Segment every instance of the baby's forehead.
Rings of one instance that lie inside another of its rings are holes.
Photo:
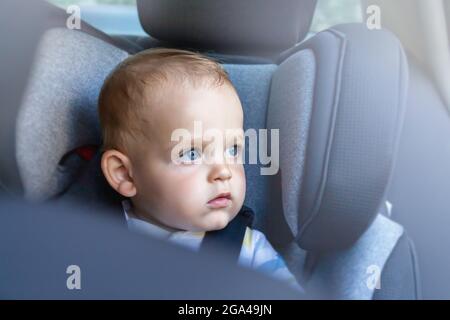
[[[220,130],[228,127],[233,128],[241,127],[243,123],[243,113],[241,104],[236,92],[232,86],[227,83],[217,87],[209,86],[203,86],[195,87],[191,85],[187,85],[179,86],[168,83],[159,90],[154,90],[147,95],[143,104],[142,112],[141,116],[145,122],[150,122],[154,125],[158,126],[171,127],[174,129],[182,127],[187,128],[192,127],[194,121],[201,122],[207,127],[216,127]]]
[[[221,112],[215,111],[214,113],[206,112],[202,112],[206,106],[185,106],[181,104],[171,108],[149,108],[149,112],[147,112],[143,123],[148,126],[144,131],[146,135],[149,135],[151,141],[158,144],[166,150],[171,148],[177,142],[187,142],[191,141],[193,145],[204,144],[213,139],[216,141],[220,140],[227,144],[231,141],[239,141],[243,139],[243,121],[238,112],[230,112],[230,108],[220,108]]]
[[[165,112],[158,112],[153,110],[150,115],[146,114],[148,121],[144,119],[144,123],[150,125],[147,127],[150,131],[150,126],[155,136],[165,140],[167,136],[173,135],[178,130],[188,131],[193,137],[208,136],[221,133],[219,134],[226,136],[234,136],[241,135],[243,132],[242,122],[237,114],[230,116],[235,119],[235,121],[228,119],[222,114],[216,114],[215,118],[211,119],[211,117],[204,117],[200,114],[194,116],[180,108],[180,112],[171,115]]]

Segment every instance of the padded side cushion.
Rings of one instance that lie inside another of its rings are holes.
[[[315,68],[313,101],[307,137],[306,156],[301,177],[301,192],[298,198],[283,199],[294,203],[288,206],[293,209],[297,206],[298,219],[292,218],[292,212],[284,212],[301,248],[323,252],[350,247],[367,230],[379,210],[392,170],[405,108],[408,74],[407,62],[400,43],[392,34],[384,30],[370,31],[362,24],[347,24],[322,32],[307,41],[295,50],[312,52],[315,59]],[[298,163],[287,163],[280,169],[286,171],[290,167],[298,166]],[[296,119],[294,118],[285,123],[286,127]],[[288,193],[293,190],[284,188],[282,193]],[[298,135],[297,131],[290,134]]]
[[[16,155],[26,198],[34,200],[44,200],[56,195],[65,189],[73,178],[73,172],[60,165],[60,161],[67,152],[83,145],[97,145],[101,144],[97,110],[97,101],[99,92],[105,78],[116,65],[128,56],[127,53],[103,41],[81,32],[60,28],[48,30],[43,36],[23,103],[19,112],[16,134],[17,148]]]
[[[314,83],[316,68],[313,50],[302,50],[292,55],[279,66],[272,77],[271,91],[267,117],[267,126],[269,130],[279,130],[279,150],[271,150],[274,161],[279,161],[272,166],[279,166],[281,178],[281,184],[275,184],[278,179],[274,179],[274,188],[281,189],[282,207],[285,219],[293,234],[297,234],[299,220],[301,194],[306,156],[306,150],[314,96]],[[274,156],[279,151],[279,157]],[[271,200],[275,202],[274,196]]]

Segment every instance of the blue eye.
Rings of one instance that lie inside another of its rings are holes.
[[[226,154],[232,157],[236,157],[238,155],[239,149],[238,145],[235,144],[233,147],[228,148],[226,152],[228,153]]]
[[[182,162],[188,163],[193,162],[199,159],[200,158],[200,154],[196,149],[192,148],[190,150],[184,151],[180,153],[180,158]]]

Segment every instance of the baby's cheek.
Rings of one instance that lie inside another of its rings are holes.
[[[245,197],[246,189],[246,180],[244,168],[243,167],[241,168],[237,168],[236,173],[236,178],[237,176],[236,182],[237,186],[236,186],[243,198]]]
[[[180,175],[172,179],[172,185],[168,191],[169,193],[173,194],[173,201],[178,202],[178,205],[182,205],[185,209],[196,206],[198,211],[198,204],[204,202],[204,198],[207,194],[207,190],[205,190],[204,185],[198,175]]]
[[[246,177],[244,169],[242,167],[241,173],[241,175],[243,190],[244,195],[246,191]]]
[[[173,188],[176,188],[173,190],[181,191],[186,194],[189,194],[196,191],[194,190],[200,186],[198,186],[199,182],[198,175],[192,173],[190,174],[177,174],[170,178],[172,181],[171,185],[172,183]]]

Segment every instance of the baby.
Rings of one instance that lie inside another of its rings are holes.
[[[246,191],[246,183],[242,157],[244,140],[243,131],[243,112],[239,97],[227,74],[219,64],[194,52],[162,48],[147,50],[130,57],[120,64],[105,81],[99,97],[99,113],[104,145],[101,165],[104,176],[112,188],[129,200],[123,202],[124,215],[130,230],[164,238],[198,250],[206,232],[225,228],[242,208]],[[280,255],[275,251],[261,232],[247,227],[238,261],[240,265],[256,269],[296,285],[296,280],[289,271]]]

